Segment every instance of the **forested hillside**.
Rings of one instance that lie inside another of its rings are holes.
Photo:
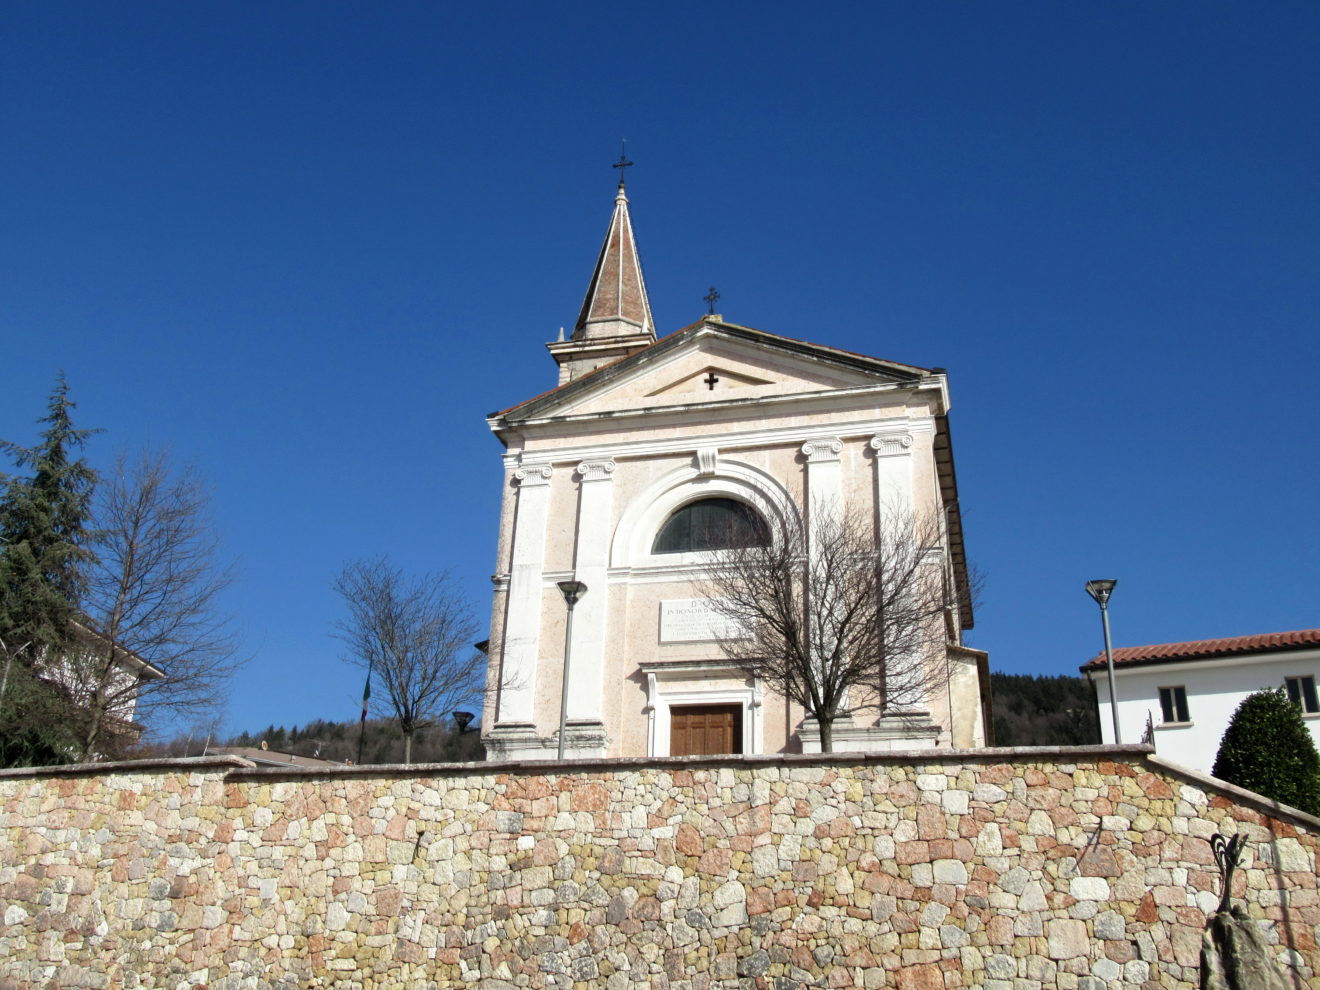
[[[995,745],[1000,746],[1082,745],[1099,743],[1101,739],[1094,690],[1086,678],[1079,676],[1047,676],[993,673],[990,677],[993,701]]]
[[[153,749],[153,755],[199,756],[207,746],[210,751],[227,746],[259,747],[263,741],[274,751],[319,759],[343,762],[357,760],[359,725],[357,721],[337,722],[317,720],[300,727],[268,726],[263,730],[242,733],[228,738],[206,737],[204,733],[196,732]],[[413,738],[412,759],[414,763],[439,762],[467,762],[485,759],[476,723],[461,734],[451,720],[442,724],[416,730]],[[362,764],[402,763],[403,759],[403,741],[397,724],[389,719],[368,720],[363,743]]]
[[[1085,678],[1078,676],[1045,676],[992,673],[990,678],[993,697],[995,744],[1001,746],[1084,745],[1101,741],[1093,688]],[[201,731],[133,755],[201,756],[204,747],[243,746],[259,747],[263,741],[274,751],[340,762],[357,760],[359,723],[317,720],[300,727],[271,726],[226,738],[208,737]],[[460,733],[451,720],[442,724],[418,730],[413,741],[413,762],[465,762],[485,759],[476,724]],[[403,742],[396,722],[379,719],[367,721],[362,760],[364,764],[402,763]]]

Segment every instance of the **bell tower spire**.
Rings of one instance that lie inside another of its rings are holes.
[[[561,384],[595,368],[655,342],[655,327],[632,227],[624,179],[625,170],[633,164],[623,154],[614,166],[621,171],[613,214],[570,339],[547,345],[559,366]]]

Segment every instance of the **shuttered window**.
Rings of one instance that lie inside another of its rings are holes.
[[[1288,696],[1293,702],[1301,706],[1304,713],[1309,714],[1320,713],[1320,697],[1317,693],[1316,680],[1313,675],[1284,678]]]
[[[1190,721],[1185,687],[1181,686],[1163,687],[1159,689],[1160,702],[1162,713],[1162,722],[1167,723],[1184,723]]]

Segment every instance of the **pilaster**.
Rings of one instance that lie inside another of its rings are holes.
[[[608,605],[607,571],[611,530],[611,507],[615,461],[607,459],[584,460],[578,465],[579,491],[578,519],[574,560],[574,577],[587,585],[587,590],[575,607],[569,676],[570,680],[568,720],[581,723],[599,723],[603,721],[603,688]]]
[[[891,513],[897,518],[911,518],[913,506],[913,437],[910,432],[901,432],[877,434],[868,442],[875,455],[875,500],[877,512],[881,514]]]
[[[500,702],[497,723],[532,723],[534,719],[534,701],[542,607],[544,560],[552,467],[549,463],[528,463],[520,466],[514,473],[518,488],[501,668]]]
[[[868,443],[875,455],[875,506],[882,540],[915,538],[914,481],[914,438],[907,428],[875,434]],[[900,718],[899,725],[914,726],[910,710],[927,704],[924,666],[921,659],[928,638],[926,630],[919,630],[916,642],[894,658],[890,677],[887,681],[886,718]],[[918,679],[919,684],[895,686],[901,671],[901,677]],[[907,589],[903,594],[912,595],[912,589]]]
[[[801,452],[806,459],[808,531],[827,514],[841,511],[843,503],[841,452],[843,448],[842,441],[837,436],[810,439],[802,445]]]

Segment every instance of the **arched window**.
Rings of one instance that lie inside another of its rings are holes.
[[[651,552],[657,554],[720,550],[769,544],[769,530],[761,516],[750,506],[743,502],[728,498],[717,497],[704,499],[686,504],[674,512],[660,529]]]

